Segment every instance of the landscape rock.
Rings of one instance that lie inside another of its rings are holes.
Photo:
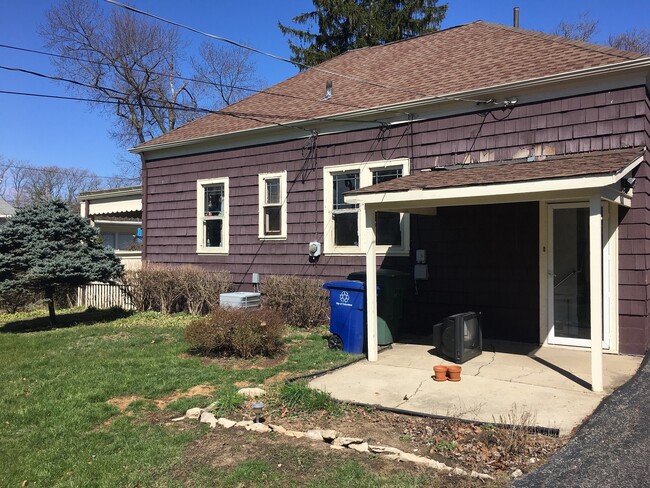
[[[512,472],[511,477],[516,479],[522,476],[523,476],[523,471],[522,473],[521,469],[516,469],[516,470]]]
[[[222,417],[222,418],[217,419],[217,423],[223,427],[227,429],[234,427],[237,423],[237,422]]]
[[[287,430],[285,433],[285,435],[289,437],[300,438],[304,437],[305,435],[303,432]]]
[[[243,420],[245,421],[240,421],[235,424],[235,426],[240,427],[246,427],[254,423],[250,420]]]
[[[340,450],[345,450],[346,448],[342,446],[331,444],[330,443],[330,447],[331,449]]]
[[[205,411],[201,413],[199,420],[202,423],[207,423],[209,424],[211,428],[215,428],[217,424],[217,420],[215,416],[211,413]]]
[[[192,408],[186,411],[185,416],[186,418],[194,420],[198,420],[200,418],[201,414],[204,410],[201,408],[196,407],[198,408]]]
[[[247,387],[248,388],[242,388],[238,390],[238,393],[247,397],[252,398],[266,395],[266,391],[264,389]]]
[[[412,462],[417,464],[421,464],[430,465],[431,459],[421,456],[404,452],[400,452],[399,457],[400,461],[405,461]]]
[[[311,429],[305,433],[305,436],[310,439],[318,441],[323,441],[323,437],[320,430],[315,429]]]
[[[253,423],[250,425],[246,426],[246,430],[247,430],[260,433],[266,433],[271,432],[271,428],[265,424],[261,423]]]
[[[333,440],[332,444],[347,447],[352,444],[360,444],[364,442],[364,440],[360,438],[344,437],[337,437],[337,438]]]
[[[269,424],[269,426],[274,432],[278,432],[280,434],[284,434],[288,431],[285,428],[279,425]]]
[[[398,455],[402,453],[403,452],[399,449],[393,447],[376,445],[369,445],[369,450],[374,453],[381,454],[393,454]]]
[[[481,473],[475,472],[477,471],[473,471],[470,473],[470,477],[477,478],[483,480],[494,480],[495,478],[487,474]]]
[[[335,430],[331,429],[325,429],[327,430],[322,430],[321,433],[323,440],[327,442],[331,442],[335,439],[341,434]]]
[[[369,451],[368,444],[367,442],[363,442],[359,444],[357,443],[353,443],[348,445],[348,448],[354,450],[358,452],[367,452]]]

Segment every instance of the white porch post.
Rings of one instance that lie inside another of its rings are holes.
[[[367,205],[365,207],[365,237],[364,241],[367,243],[366,254],[366,298],[367,334],[367,356],[369,361],[377,361],[378,338],[377,335],[377,294],[376,257],[375,213],[375,210]]]
[[[603,315],[602,286],[602,226],[601,203],[600,195],[595,195],[590,198],[589,213],[590,290],[591,342],[591,383],[592,391],[597,392],[603,391],[603,363],[602,340]]]

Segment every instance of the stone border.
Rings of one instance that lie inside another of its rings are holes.
[[[172,419],[172,422],[182,421],[187,419],[209,424],[212,429],[218,425],[226,429],[235,428],[244,428],[248,431],[263,433],[275,432],[281,435],[294,438],[306,438],[316,442],[323,442],[328,443],[331,449],[340,450],[348,449],[363,453],[378,454],[385,458],[402,462],[410,462],[434,469],[443,473],[469,477],[484,480],[495,480],[492,476],[474,471],[469,472],[461,468],[453,468],[433,459],[405,452],[393,447],[370,444],[362,438],[345,437],[336,430],[311,429],[306,432],[288,430],[279,425],[259,423],[247,420],[237,422],[226,418],[216,418],[208,409],[198,408],[188,409],[184,416]]]

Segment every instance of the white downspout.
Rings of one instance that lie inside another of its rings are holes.
[[[590,198],[589,213],[590,285],[591,347],[591,382],[592,392],[603,392],[603,362],[602,339],[603,316],[602,285],[602,220],[600,195],[595,195]]]
[[[377,298],[376,249],[375,218],[375,210],[367,205],[365,205],[365,237],[364,241],[367,243],[366,254],[366,306],[367,328],[367,353],[368,361],[377,361],[378,357],[377,316]]]

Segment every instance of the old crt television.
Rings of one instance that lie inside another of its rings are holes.
[[[440,323],[433,325],[433,345],[438,349],[438,353],[445,359],[461,364],[481,354],[482,348],[481,315],[479,312],[464,312],[447,317]]]

